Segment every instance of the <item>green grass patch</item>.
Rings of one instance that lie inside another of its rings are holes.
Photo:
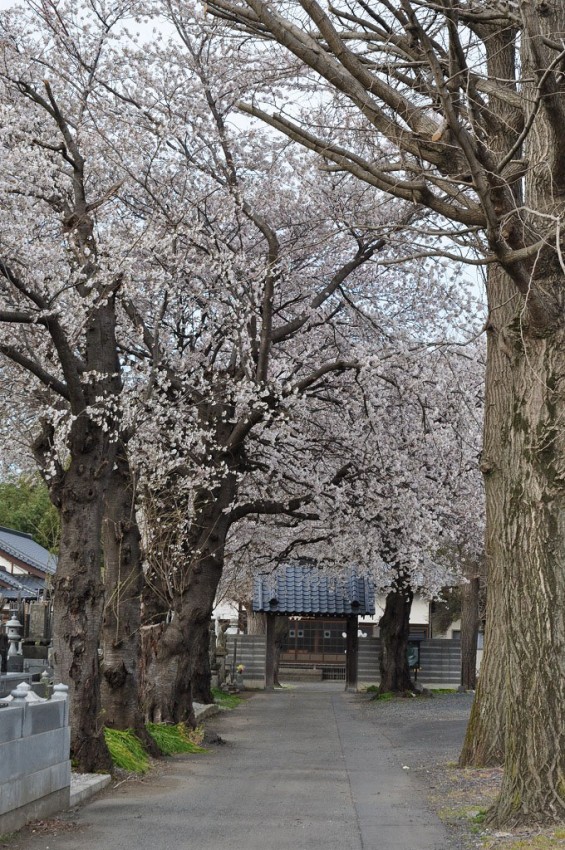
[[[109,728],[105,728],[104,732],[106,741],[114,766],[132,773],[146,773],[150,767],[150,758],[143,744],[131,730],[122,731]],[[159,724],[149,723],[146,728],[164,755],[170,755],[178,753],[201,753],[206,751],[200,744],[203,737],[203,730],[199,728],[195,730],[187,729],[184,724]]]
[[[485,850],[501,850],[502,847],[505,850],[563,850],[564,845],[562,840],[556,833],[546,832],[545,834],[541,834],[525,837],[517,837],[513,840],[506,837],[500,840],[497,836],[484,838],[482,844]]]
[[[457,806],[441,808],[438,812],[440,819],[446,822],[467,821],[477,827],[485,820],[486,810],[478,809],[477,806],[469,805],[457,805]]]
[[[382,701],[387,701],[395,699],[395,694],[392,692],[388,692],[378,693],[378,688],[377,690],[372,698],[373,700]]]
[[[176,725],[170,724],[162,724],[148,723],[147,728],[148,732],[155,741],[157,745],[164,755],[169,755],[181,753],[199,753],[206,752],[206,749],[199,745],[198,739],[202,740],[202,734],[197,730],[188,730],[184,724],[180,723]]]
[[[149,757],[138,737],[130,730],[123,731],[109,728],[105,728],[104,732],[106,743],[115,766],[134,773],[145,773],[149,768]]]
[[[437,688],[433,689],[429,689],[430,692],[434,694],[452,694],[457,693],[457,689],[445,688]]]
[[[215,701],[221,708],[232,709],[238,706],[243,700],[242,698],[235,694],[228,694],[217,688],[213,688],[212,693]]]

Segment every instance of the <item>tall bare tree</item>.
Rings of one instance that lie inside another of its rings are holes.
[[[319,92],[320,120],[311,111],[267,109],[268,93],[240,105],[241,109],[322,156],[330,168],[344,171],[399,198],[428,208],[436,218],[416,251],[434,250],[425,237],[435,236],[447,257],[477,250],[488,271],[489,320],[487,326],[489,349],[485,443],[481,465],[487,497],[487,555],[491,572],[484,683],[477,707],[487,708],[487,727],[496,728],[496,714],[504,710],[505,776],[501,795],[490,816],[495,824],[526,820],[560,820],[565,814],[565,769],[562,661],[565,647],[565,530],[562,520],[565,499],[564,282],[561,224],[565,210],[563,34],[565,30],[565,6],[559,0],[500,2],[366,2],[360,0],[323,7],[315,0],[303,0],[282,4],[260,0],[212,0],[208,8],[245,32],[277,42],[305,72],[304,77]],[[487,702],[495,678],[504,703]]]

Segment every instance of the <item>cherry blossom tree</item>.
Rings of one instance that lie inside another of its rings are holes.
[[[301,515],[301,503],[271,484],[259,498],[256,486],[264,477],[275,477],[254,447],[272,443],[299,398],[321,393],[332,375],[358,368],[358,355],[333,337],[342,335],[337,317],[349,309],[341,291],[387,243],[386,234],[399,226],[394,219],[375,232],[349,232],[329,203],[331,186],[316,194],[313,175],[299,158],[296,162],[295,185],[285,189],[288,172],[278,172],[274,164],[244,181],[239,179],[238,168],[250,170],[249,155],[240,162],[225,133],[219,104],[204,85],[217,146],[212,163],[203,161],[196,191],[205,194],[205,203],[196,202],[193,184],[186,191],[186,172],[194,166],[182,147],[166,155],[177,174],[161,183],[163,209],[161,250],[158,254],[160,298],[157,303],[148,289],[147,302],[126,303],[126,310],[139,329],[143,347],[142,367],[149,365],[151,375],[135,451],[159,516],[174,515],[176,536],[165,530],[169,555],[166,575],[150,566],[149,578],[160,600],[168,603],[152,615],[167,621],[164,631],[160,626],[155,667],[169,670],[172,677],[153,712],[170,720],[190,717],[191,692],[209,700],[209,677],[199,675],[206,668],[210,616],[222,568],[226,535],[232,523],[253,512]],[[184,138],[189,117],[194,113],[195,93],[192,89],[190,103],[174,103],[175,119],[183,108],[181,129]],[[319,488],[332,487],[342,471],[331,464],[318,482]],[[265,203],[267,183],[277,184],[278,198],[272,206]],[[248,502],[237,498],[243,479],[249,481]],[[296,205],[299,191],[313,193],[310,204]],[[137,166],[145,184],[153,178],[153,163],[150,174]],[[170,197],[171,182],[186,194]],[[319,212],[322,203],[328,211],[327,223]],[[207,130],[207,145],[212,146],[213,132]],[[163,543],[156,546],[161,566]],[[173,205],[175,220],[171,221],[168,205]],[[175,54],[167,45],[168,62]]]
[[[315,456],[308,456],[316,442],[316,423],[307,407],[293,425],[307,437],[293,466],[304,471],[303,480],[294,472],[295,495],[301,492],[309,507],[308,522],[277,516],[268,524],[260,517],[235,528],[228,544],[228,567],[222,591],[249,605],[253,573],[272,570],[277,563],[289,557],[306,557],[337,572],[353,565],[370,572],[378,589],[388,595],[382,625],[381,689],[405,691],[412,688],[407,660],[410,609],[414,589],[434,597],[444,584],[460,581],[461,569],[437,553],[466,544],[470,553],[480,553],[483,537],[483,508],[476,462],[479,447],[481,403],[480,379],[475,375],[476,350],[444,349],[431,353],[418,347],[409,354],[405,351],[384,360],[375,375],[372,367],[349,383],[346,390],[335,394],[333,415],[325,411]],[[331,456],[342,457],[349,469],[337,488],[312,499],[308,479]]]
[[[144,281],[135,298],[124,298],[124,309],[136,329],[127,350],[144,390],[133,417],[138,425],[134,451],[149,498],[145,510],[150,538],[146,614],[148,619],[146,677],[152,684],[149,714],[168,719],[190,719],[191,695],[210,699],[206,668],[210,612],[223,567],[226,534],[232,525],[250,515],[285,515],[297,520],[315,520],[324,498],[335,514],[341,511],[340,497],[352,466],[343,454],[328,450],[327,423],[333,410],[347,411],[346,397],[378,344],[396,350],[390,339],[408,316],[413,336],[427,326],[422,302],[432,303],[440,289],[446,313],[433,324],[441,336],[450,317],[463,315],[462,306],[450,301],[455,282],[430,264],[417,263],[405,274],[403,303],[393,303],[399,287],[394,266],[375,267],[376,256],[397,260],[409,250],[401,247],[398,233],[414,219],[403,204],[383,205],[382,195],[341,176],[316,169],[309,156],[284,157],[269,135],[239,131],[230,124],[234,103],[247,83],[248,75],[235,76],[227,61],[231,43],[195,23],[191,11],[170,16],[176,31],[170,40],[130,55],[131,68],[120,83],[103,83],[120,108],[121,121],[106,141],[128,175],[128,202],[153,237],[154,249],[137,264]],[[317,431],[303,444],[296,422],[317,422]],[[135,124],[141,140],[134,146],[126,144],[122,134]],[[409,289],[420,294],[419,316],[409,311]],[[379,328],[380,310],[388,311],[386,332]]]
[[[3,323],[2,356],[26,373],[36,425],[32,448],[61,516],[60,556],[54,586],[56,632],[54,636],[56,676],[69,684],[73,754],[82,770],[107,769],[111,763],[102,734],[98,649],[104,602],[101,568],[101,534],[105,494],[114,465],[120,428],[122,379],[117,343],[116,294],[127,276],[126,243],[116,231],[116,196],[121,180],[106,159],[91,107],[93,84],[98,67],[104,62],[104,43],[124,12],[119,4],[84,19],[79,12],[47,4],[40,8],[30,4],[30,12],[5,13],[2,17],[2,60],[0,72],[0,108],[3,113],[0,262],[0,319]]]
[[[102,622],[101,540],[105,548],[106,579],[103,686],[109,721],[119,723],[125,683],[136,691],[124,657],[135,655],[140,578],[134,478],[140,477],[147,533],[146,636],[145,680],[157,684],[148,712],[166,720],[192,720],[192,694],[210,699],[207,671],[209,621],[230,528],[252,516],[282,517],[307,529],[305,547],[326,544],[335,561],[377,562],[396,533],[394,569],[387,572],[389,586],[401,575],[429,589],[444,583],[431,559],[422,558],[422,542],[440,532],[442,512],[451,508],[430,453],[442,430],[451,428],[426,398],[426,381],[441,393],[442,380],[431,377],[436,360],[423,357],[440,342],[459,342],[469,312],[455,294],[459,281],[423,254],[417,258],[400,236],[413,227],[423,208],[393,200],[300,152],[290,154],[269,135],[236,124],[233,111],[257,69],[254,54],[244,64],[237,45],[175,5],[163,5],[173,35],[141,47],[123,28],[127,7],[66,7],[46,1],[26,16],[6,15],[0,103],[7,120],[2,142],[9,169],[2,182],[2,321],[9,330],[1,354],[34,378],[42,427],[33,448],[62,515],[61,567],[57,579],[58,669],[74,686],[75,746],[83,768],[102,765],[98,654]],[[393,448],[382,445],[392,422],[399,438]],[[415,415],[435,428],[411,429]],[[408,261],[400,279],[397,264]]]

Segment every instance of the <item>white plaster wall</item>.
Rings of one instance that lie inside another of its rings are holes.
[[[16,565],[11,562],[7,557],[0,553],[0,568],[4,568],[8,573],[15,575],[28,575],[27,571]]]
[[[410,622],[411,624],[425,625],[429,623],[429,604],[428,600],[416,594],[411,607]],[[361,617],[359,619],[360,624],[367,624],[372,623],[377,624],[384,612],[386,595],[381,595],[375,598],[375,616]]]
[[[231,625],[227,633],[232,633],[237,632],[238,614],[238,604],[230,600],[222,600],[213,608],[212,617],[215,620],[230,620]],[[429,623],[429,601],[422,596],[416,595],[413,601],[411,611],[410,622],[414,624],[425,625]],[[374,616],[359,617],[359,622],[360,626],[372,624],[377,624],[384,612],[385,600],[385,595],[381,595],[375,599],[375,606],[376,610]],[[455,624],[453,628],[458,628]]]
[[[230,620],[230,626],[228,629],[228,633],[232,634],[238,632],[238,623],[239,611],[237,603],[229,600],[223,600],[214,607],[212,614],[212,619],[216,621],[219,619],[222,620]]]

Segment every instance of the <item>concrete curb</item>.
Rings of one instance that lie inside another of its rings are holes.
[[[72,773],[70,787],[70,809],[90,798],[108,786],[112,780],[112,776],[108,774],[84,774]]]
[[[196,720],[198,721],[202,721],[208,718],[219,714],[221,710],[219,705],[213,704],[207,704],[193,703]]]

